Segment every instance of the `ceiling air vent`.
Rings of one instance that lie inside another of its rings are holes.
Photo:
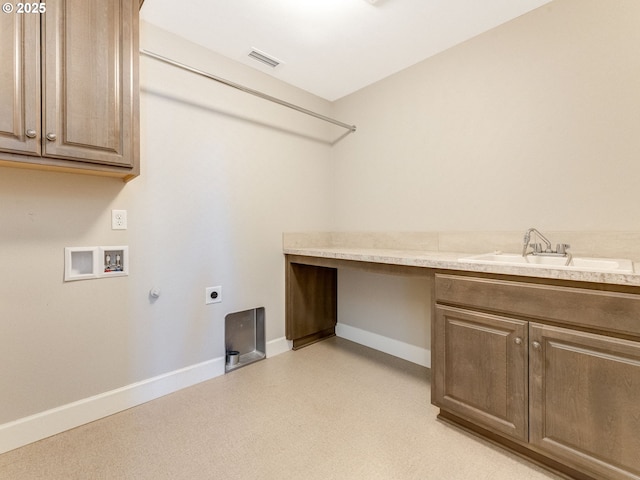
[[[282,62],[256,49],[252,49],[248,56],[264,64],[274,68],[281,64]]]

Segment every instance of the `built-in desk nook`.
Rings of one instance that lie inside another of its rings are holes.
[[[328,245],[285,245],[286,274],[286,333],[295,350],[335,334],[338,319],[337,298],[338,270],[343,267],[400,275],[422,275],[430,278],[432,304],[431,325],[431,402],[440,408],[439,418],[500,445],[571,479],[640,479],[640,311],[640,274],[619,273],[467,263],[459,261],[470,253]]]

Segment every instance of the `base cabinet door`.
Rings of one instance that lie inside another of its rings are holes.
[[[528,333],[527,322],[515,319],[446,306],[437,305],[434,326],[434,340],[433,403],[446,410],[490,430],[524,441],[528,439],[528,366],[527,355]]]
[[[640,345],[636,342],[531,323],[530,328],[530,442],[536,449],[570,466],[588,472],[596,478],[612,480],[625,479],[640,479]]]

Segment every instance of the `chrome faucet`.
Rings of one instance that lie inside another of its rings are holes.
[[[525,233],[523,241],[523,249],[522,256],[526,258],[527,255],[555,256],[562,257],[567,257],[566,265],[570,264],[572,256],[571,253],[566,250],[571,246],[568,244],[560,243],[556,245],[556,249],[553,251],[551,242],[540,232],[534,228],[530,228]],[[532,233],[536,235],[545,245],[544,251],[540,242],[530,243]],[[527,252],[528,247],[532,248],[532,252]]]
[[[536,234],[546,245],[545,253],[548,252],[552,252],[551,247],[551,242],[535,228],[531,228],[526,231],[524,236],[523,251],[523,256],[527,256],[527,249],[530,245],[530,238],[532,233]],[[533,254],[539,254],[543,253],[540,242],[531,244],[533,251],[529,253]]]

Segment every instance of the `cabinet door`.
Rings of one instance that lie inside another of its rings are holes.
[[[40,14],[8,14],[0,13],[0,151],[40,155],[40,34]]]
[[[530,442],[544,452],[568,465],[592,472],[596,478],[619,479],[639,479],[640,473],[640,343],[536,324],[530,324],[530,367],[531,371],[530,396]]]
[[[527,322],[504,317],[437,305],[434,328],[434,350],[432,385],[434,403],[441,408],[494,431],[527,441],[528,432],[528,401]]]
[[[137,13],[138,3],[134,0],[47,0],[43,34],[46,39],[43,78],[44,87],[43,114],[44,156],[129,167],[137,160],[137,60],[138,56],[137,35]]]

